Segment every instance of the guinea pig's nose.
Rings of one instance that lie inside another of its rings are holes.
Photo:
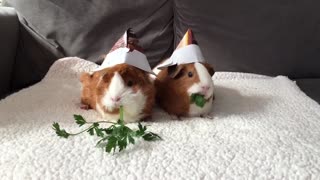
[[[111,97],[111,100],[115,102],[118,102],[122,99],[118,96],[116,97]]]
[[[201,89],[204,91],[208,91],[210,88],[210,86],[201,86]]]
[[[210,86],[201,86],[201,94],[206,95],[208,91],[210,88]]]

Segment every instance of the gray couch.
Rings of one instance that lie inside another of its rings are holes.
[[[236,71],[263,74],[272,76],[285,75],[296,81],[302,90],[313,99],[320,103],[320,15],[319,11],[320,1],[316,0],[295,1],[287,0],[271,0],[267,1],[245,0],[241,1],[235,0],[218,1],[214,0],[201,1],[187,0],[139,0],[135,1],[123,0],[102,0],[84,1],[70,0],[66,1],[36,0],[23,1],[19,0],[6,0],[3,5],[12,7],[16,9],[0,8],[0,52],[1,56],[0,67],[0,98],[4,96],[40,81],[56,59],[67,56],[76,56],[96,62],[101,64],[101,56],[107,52],[116,40],[128,27],[132,27],[140,39],[152,66],[164,58],[169,56],[187,28],[192,28],[199,44],[202,49],[207,60],[214,65],[217,71]]]

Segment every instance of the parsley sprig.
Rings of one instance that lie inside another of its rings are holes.
[[[96,135],[101,139],[97,142],[97,146],[101,146],[105,148],[105,151],[109,153],[114,152],[118,149],[119,152],[125,149],[130,144],[135,144],[136,138],[142,138],[146,141],[150,141],[163,140],[160,136],[152,132],[148,131],[146,126],[144,126],[140,123],[138,123],[138,130],[133,130],[124,124],[123,115],[123,108],[121,105],[120,110],[120,117],[116,124],[114,123],[106,121],[88,122],[80,115],[74,115],[74,119],[76,123],[80,127],[87,124],[91,124],[89,127],[77,133],[70,133],[63,129],[61,129],[58,123],[54,122],[52,126],[58,136],[64,138],[68,138],[71,136],[75,136],[80,134],[86,132],[93,136]],[[108,123],[112,124],[109,128],[101,128],[99,123]]]
[[[194,103],[198,106],[202,108],[203,108],[205,104],[207,101],[204,96],[205,95],[197,94],[191,94],[190,101],[192,103]]]

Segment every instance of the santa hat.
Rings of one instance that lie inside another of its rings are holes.
[[[96,71],[101,70],[105,68],[111,67],[115,65],[125,63],[138,68],[149,73],[154,74],[150,66],[146,56],[142,53],[142,49],[138,44],[138,40],[135,35],[131,30],[130,28],[129,28],[120,39],[116,42],[107,55],[104,60],[100,67],[95,70]]]
[[[158,67],[159,69],[164,68],[170,66],[176,65],[193,63],[200,62],[205,62],[205,60],[199,47],[194,39],[191,29],[188,29],[182,39],[173,53],[170,58],[160,65]]]

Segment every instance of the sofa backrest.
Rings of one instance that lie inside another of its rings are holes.
[[[11,85],[13,69],[14,64],[15,60],[16,48],[17,48],[19,33],[19,21],[16,12],[13,8],[1,7],[0,8],[0,63],[0,99],[4,97],[6,95],[10,93],[11,89]]]
[[[35,80],[39,80],[58,56],[78,56],[96,62],[101,62],[101,55],[106,54],[113,44],[123,33],[128,27],[132,27],[140,39],[152,66],[171,53],[187,29],[192,29],[198,42],[202,49],[205,57],[219,71],[236,71],[272,75],[284,75],[294,78],[301,78],[320,77],[320,15],[319,11],[320,1],[316,0],[293,1],[289,0],[271,0],[267,1],[245,0],[227,0],[223,1],[213,0],[200,1],[188,0],[139,0],[135,1],[123,0],[100,0],[86,1],[70,0],[66,1],[34,0],[25,1],[17,0],[6,0],[4,4],[17,8],[24,29],[37,37],[35,43],[28,45],[30,40],[26,39],[20,47],[26,50],[19,50],[15,74],[15,82],[18,87]],[[40,48],[44,48],[46,53],[35,53]]]
[[[227,71],[235,71],[255,73],[269,75],[284,75],[294,78],[299,78],[320,77],[320,0],[270,0],[266,1],[248,0],[209,0],[205,1],[183,0],[174,0],[174,11],[175,44],[177,45],[187,28],[192,28],[205,57],[216,67],[216,70]]]
[[[44,43],[39,42],[39,46],[47,45],[46,49],[60,51],[52,53],[58,58],[60,53],[63,56],[75,56],[99,63],[102,61],[102,56],[106,54],[127,28],[132,27],[139,39],[151,64],[154,65],[166,55],[169,56],[171,52],[173,44],[173,20],[172,1],[168,0],[138,0],[134,1],[128,0],[96,0],[90,1],[68,0],[63,1],[41,0],[31,0],[27,1],[15,0],[6,0],[5,5],[14,7],[19,12],[19,16],[25,29],[29,31],[41,40],[42,39]],[[41,71],[40,75],[44,76],[43,69],[46,72],[55,59],[46,60],[47,64],[43,65],[43,56],[39,52],[38,57],[33,57],[27,62],[26,57],[25,52],[22,58],[17,60],[19,67],[26,67],[28,62],[33,67],[25,68],[18,68],[16,81],[22,81],[20,85],[28,84],[28,79],[39,79],[39,75],[35,77],[30,76],[25,80],[27,73],[36,73]],[[36,49],[35,44],[29,44]],[[24,76],[18,74],[23,71]],[[31,47],[26,44],[25,46]]]

